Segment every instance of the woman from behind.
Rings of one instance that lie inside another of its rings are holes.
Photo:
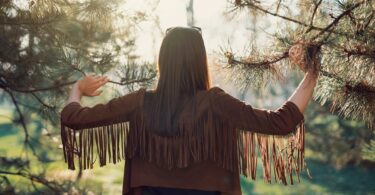
[[[256,133],[270,135],[286,135],[294,132],[303,119],[303,113],[311,97],[318,76],[312,71],[306,71],[305,76],[295,91],[281,107],[274,111],[258,109],[236,99],[217,87],[211,88],[208,70],[206,52],[200,29],[196,28],[175,27],[167,30],[160,49],[158,63],[159,78],[156,88],[152,90],[142,89],[112,100],[105,104],[99,104],[92,107],[82,107],[80,103],[81,95],[94,96],[99,95],[98,89],[108,81],[107,77],[89,76],[77,82],[72,88],[68,102],[61,113],[62,135],[65,159],[70,169],[74,169],[74,155],[78,156],[81,168],[92,168],[95,148],[101,167],[108,162],[115,163],[125,158],[123,194],[184,194],[188,195],[231,194],[242,194],[239,179],[241,173],[255,178],[256,159],[247,146],[254,145],[251,135],[244,138],[243,133]],[[280,172],[279,179],[285,181],[281,164],[274,164]],[[77,131],[80,139],[76,138]]]

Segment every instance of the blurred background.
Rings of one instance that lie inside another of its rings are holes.
[[[322,45],[322,70],[314,97],[305,113],[306,135],[306,162],[308,170],[301,172],[301,182],[286,186],[273,182],[269,184],[263,181],[260,164],[256,181],[241,176],[242,194],[375,194],[375,143],[374,139],[375,103],[375,1],[337,0],[238,0],[234,1],[218,0],[146,0],[142,1],[132,0],[1,0],[0,5],[0,194],[121,194],[123,178],[124,162],[90,170],[68,170],[63,157],[60,137],[59,114],[67,99],[70,85],[89,72],[108,75],[112,81],[104,87],[104,93],[98,98],[83,98],[83,104],[87,106],[106,102],[111,99],[143,87],[153,88],[157,80],[156,64],[160,45],[167,28],[175,26],[197,26],[201,28],[207,51],[212,84],[220,87],[230,94],[256,107],[276,110],[292,93],[304,74],[294,67],[284,55],[287,48],[300,40],[314,41]]]

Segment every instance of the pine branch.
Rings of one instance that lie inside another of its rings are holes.
[[[323,31],[325,28],[318,27],[311,24],[307,24],[303,22],[296,19],[281,15],[276,12],[272,12],[262,7],[257,5],[250,1],[247,1],[247,2],[236,4],[237,7],[247,7],[252,8],[256,10],[260,11],[266,14],[277,17],[282,19],[305,27],[309,27],[310,31],[311,30]],[[331,32],[336,34],[345,35],[343,33],[332,30],[327,29],[326,31]]]
[[[226,67],[233,73],[228,73],[232,76],[226,78],[233,80],[240,86],[239,90],[245,92],[250,85],[258,88],[264,86],[264,84],[271,80],[279,80],[283,77],[282,73],[278,68],[275,64],[280,62],[287,57],[287,53],[276,54],[269,58],[265,59],[265,58],[258,60],[260,55],[258,54],[254,54],[254,57],[240,58],[235,57],[231,51],[227,51],[229,52],[224,52],[224,56],[225,56],[227,60]]]
[[[251,68],[270,68],[272,64],[274,64],[288,57],[288,52],[284,52],[280,55],[275,55],[277,56],[270,57],[270,60],[266,59],[254,62],[249,60],[247,61],[239,60],[235,59],[232,53],[228,52],[226,52],[225,55],[226,56],[228,60],[228,64],[232,65],[236,64],[240,64]]]
[[[331,34],[334,31],[330,30],[330,29],[338,24],[339,21],[345,16],[350,14],[353,10],[357,8],[365,2],[367,1],[362,1],[358,3],[357,3],[351,7],[347,9],[343,12],[337,17],[328,25],[317,34],[317,35],[310,39],[313,40],[314,40],[325,33],[328,32],[328,34],[324,39],[322,42],[328,39],[328,38]]]
[[[314,1],[314,7],[312,15],[310,21],[310,26],[313,26],[313,21],[314,23],[315,16],[317,12],[318,8],[321,4],[323,0],[320,0],[317,2]]]
[[[367,1],[362,1],[355,4],[351,6],[344,11],[338,16],[329,24],[326,27],[317,29],[313,25],[313,21],[315,17],[318,8],[321,4],[323,0],[316,1],[311,18],[310,25],[308,25],[300,21],[284,16],[278,14],[270,11],[256,4],[258,2],[248,1],[245,2],[241,1],[236,1],[236,5],[239,7],[249,7],[267,14],[270,15],[281,18],[287,21],[290,21],[309,28],[307,32],[312,29],[321,31],[308,41],[306,42],[312,42],[319,37],[328,32],[328,34],[321,40],[317,43],[318,47],[327,44],[327,40],[331,34],[335,32],[334,28],[344,16],[350,15],[354,9],[358,8],[361,5]],[[243,60],[236,60],[232,54],[227,51],[224,55],[228,58],[228,64],[234,65],[235,64],[240,64],[246,67],[253,68],[258,68],[269,69],[272,64],[276,64],[278,62],[282,59],[288,57],[289,48],[283,52],[283,54],[279,58],[274,56],[268,57],[271,59],[265,59],[255,62]],[[355,86],[351,86],[348,82],[334,74],[330,73],[326,71],[320,70],[320,73],[325,76],[336,79],[344,83],[350,89],[355,89]],[[355,51],[351,50],[345,50],[349,54],[353,53],[360,54],[370,54],[370,56],[373,56],[372,51],[362,50]],[[361,93],[365,93],[372,94],[373,90],[371,88],[361,87]]]
[[[108,82],[116,84],[121,85],[128,85],[136,83],[142,83],[150,81],[154,79],[156,77],[153,75],[151,76],[146,78],[138,79],[131,80],[118,82],[119,81],[110,81]]]
[[[354,86],[347,84],[349,83],[345,84],[345,86],[348,91],[360,93],[365,93],[372,97],[371,98],[375,99],[375,87],[370,86],[366,83],[362,82]]]
[[[356,55],[359,56],[365,56],[375,59],[375,49],[371,50],[370,48],[364,48],[363,46],[359,46],[354,49],[352,49],[344,47],[343,50],[348,56]]]
[[[47,87],[35,88],[23,89],[19,88],[7,87],[6,88],[11,90],[14,91],[22,93],[32,93],[44,91],[49,91],[59,89],[66,86],[71,85],[77,82],[79,80],[73,80],[75,81],[71,81],[64,83],[62,83]],[[123,82],[113,81],[111,80],[107,82],[112,83],[120,85],[128,85],[136,83],[141,83],[149,81],[155,78],[152,75],[151,77],[139,79],[131,80]],[[0,85],[0,88],[2,88],[4,89],[5,87]],[[41,102],[43,105],[45,104]],[[46,107],[50,107],[52,106],[48,106]]]
[[[29,166],[30,162],[28,159],[18,158],[12,158],[8,157],[0,156],[0,163],[2,166],[2,168],[11,169],[9,168],[16,169],[21,169],[22,167]]]
[[[58,183],[49,181],[42,177],[38,175],[34,175],[29,172],[25,170],[22,170],[15,172],[8,171],[4,170],[0,170],[0,174],[3,175],[9,175],[22,177],[30,180],[30,181],[39,183],[47,187],[55,193],[59,194],[64,191],[60,186]]]
[[[317,11],[323,0],[320,0],[317,2],[314,1],[314,7],[312,15],[310,21],[310,26],[313,26],[314,21],[316,13],[317,13]],[[311,27],[309,28],[304,32],[306,33],[310,32],[312,29]]]
[[[25,147],[29,147],[31,149],[32,153],[38,160],[43,162],[44,160],[37,154],[35,149],[33,145],[30,142],[30,137],[29,133],[25,119],[24,115],[21,110],[19,104],[14,95],[10,90],[6,89],[3,90],[8,93],[11,98],[13,105],[14,105],[19,116],[19,120],[16,121],[20,123],[21,123],[25,136],[24,141],[24,145]]]
[[[19,121],[21,124],[23,128],[25,136],[24,143],[25,144],[29,144],[29,135],[27,126],[25,120],[24,116],[15,97],[12,92],[7,89],[4,89],[6,93],[7,92],[11,98],[13,105],[14,105],[19,116]]]
[[[52,106],[47,104],[38,96],[33,92],[30,94],[36,98],[34,99],[38,99],[36,100],[45,107],[47,107],[47,108],[55,111],[56,107],[57,106]]]
[[[305,31],[306,33],[312,30],[320,31],[316,36],[311,39],[312,40],[316,39],[318,37],[327,32],[329,33],[325,40],[328,38],[331,33],[349,37],[346,33],[339,32],[331,28],[337,24],[344,16],[348,15],[355,9],[367,1],[365,0],[358,3],[357,3],[351,7],[344,11],[344,12],[334,19],[334,21],[325,27],[324,28],[315,26],[313,25],[313,21],[315,17],[317,9],[321,5],[322,1],[323,0],[319,0],[317,3],[313,3],[315,4],[310,22],[310,24],[307,24],[303,22],[293,18],[278,14],[277,12],[272,12],[258,5],[251,1],[247,1],[245,2],[239,1],[239,3],[235,3],[237,7],[248,7],[262,12],[266,14],[280,18],[287,21],[292,22],[305,27],[309,28]]]
[[[244,60],[235,59],[233,55],[232,54],[227,52],[225,55],[226,56],[228,60],[228,64],[232,65],[240,65],[244,66],[248,68],[253,68],[268,69],[273,68],[270,66],[276,65],[276,63],[288,57],[288,53],[286,52],[285,52],[280,55],[275,57],[272,57],[271,56],[272,60],[266,60],[268,59],[258,61],[256,62],[242,61]],[[352,86],[349,82],[344,80],[344,79],[333,73],[328,72],[324,70],[319,70],[319,73],[324,76],[334,79],[335,79],[343,83],[345,83],[346,88],[350,90],[354,90],[359,93],[375,94],[375,90],[374,88],[373,90],[371,86],[362,85],[358,86]]]
[[[61,18],[63,16],[56,14],[52,15],[55,17],[49,16],[45,18],[40,18],[37,20],[31,18],[29,14],[28,15],[28,16],[12,18],[6,17],[7,18],[1,17],[0,18],[0,25],[17,26],[42,26],[47,25],[58,22]],[[20,13],[22,12],[21,10]]]

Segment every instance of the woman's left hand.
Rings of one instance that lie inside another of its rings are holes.
[[[93,74],[91,74],[84,77],[84,78],[78,81],[77,81],[76,85],[78,85],[77,87],[83,96],[91,96],[91,97],[100,95],[102,92],[102,90],[98,90],[101,86],[105,85],[109,80],[106,76],[101,76]]]

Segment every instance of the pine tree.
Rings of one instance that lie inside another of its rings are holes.
[[[324,110],[327,106],[331,112],[348,120],[331,117],[331,120],[325,122],[338,124],[337,132],[331,132],[327,126],[320,126],[306,122],[308,128],[320,129],[323,134],[311,135],[307,141],[312,140],[316,143],[325,143],[318,150],[328,151],[324,155],[332,165],[341,167],[350,162],[358,163],[364,160],[373,160],[374,148],[374,143],[369,141],[373,136],[370,131],[361,125],[361,121],[370,129],[375,129],[375,20],[375,2],[370,0],[338,0],[332,1],[314,0],[285,1],[281,0],[268,1],[250,0],[235,0],[230,13],[236,14],[247,11],[253,18],[269,16],[280,21],[277,28],[283,27],[272,35],[274,39],[272,46],[262,49],[254,44],[249,51],[245,51],[248,55],[238,55],[230,49],[223,50],[223,54],[226,59],[225,66],[235,74],[231,74],[244,90],[250,86],[254,86],[260,89],[273,81],[283,80],[299,64],[305,64],[318,71],[320,76],[314,94],[314,99],[319,101]],[[340,140],[324,142],[325,138],[336,138]],[[340,156],[339,151],[348,153]],[[310,116],[304,119],[315,119]],[[351,120],[357,120],[355,124]]]
[[[0,3],[0,84],[1,102],[4,106],[9,103],[14,111],[12,120],[19,127],[17,133],[24,136],[25,153],[30,151],[40,162],[48,162],[52,160],[47,153],[49,146],[42,144],[39,138],[47,123],[55,127],[46,132],[48,136],[58,134],[58,125],[59,111],[65,103],[69,86],[82,76],[90,72],[101,74],[109,73],[113,75],[111,82],[126,87],[131,90],[150,84],[156,76],[154,68],[148,63],[139,63],[138,58],[134,53],[136,36],[135,29],[138,22],[144,20],[144,14],[128,12],[121,8],[123,2],[119,0],[85,0],[81,1],[69,0],[32,0],[28,1],[4,0]],[[62,186],[46,180],[43,175],[32,173],[30,167],[30,158],[7,158],[6,156],[2,158],[0,174],[1,185],[6,184],[8,190],[12,191],[12,183],[7,179],[7,175],[17,175],[29,179],[33,182],[44,184],[47,190],[57,192],[66,190]],[[36,114],[44,122],[41,126],[32,116]],[[31,131],[30,123],[39,124],[35,131]],[[11,163],[15,160],[29,163]],[[6,168],[7,163],[10,167]]]
[[[320,75],[318,85],[316,89],[315,98],[323,104],[329,103],[333,112],[348,118],[365,121],[370,128],[374,128],[375,116],[375,31],[375,2],[366,0],[338,0],[334,1],[312,0],[301,0],[292,5],[292,2],[274,1],[271,5],[265,6],[261,1],[253,0],[239,0],[234,3],[234,12],[246,8],[254,14],[267,14],[282,19],[286,22],[293,24],[281,30],[282,34],[275,34],[274,50],[263,51],[264,55],[252,52],[249,56],[239,57],[229,51],[225,53],[228,59],[228,64],[233,68],[238,68],[242,73],[242,79],[246,82],[255,80],[257,85],[267,83],[270,78],[277,79],[293,65],[288,59],[289,49],[293,46],[299,45],[303,47],[303,56],[307,59],[315,57],[312,47],[319,47],[320,62],[321,66],[319,71]],[[301,11],[297,14],[282,14],[288,13],[287,9],[293,9],[293,5]]]

